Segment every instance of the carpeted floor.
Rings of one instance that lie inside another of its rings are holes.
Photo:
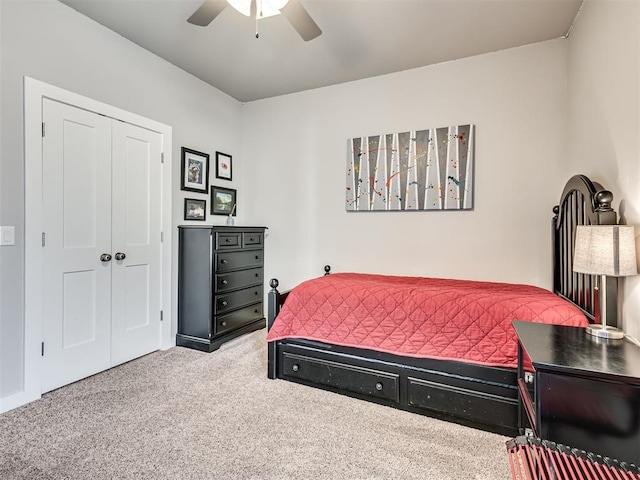
[[[45,395],[42,399],[0,416],[0,480],[73,479],[447,479],[506,480],[510,475],[504,437],[279,380],[267,380],[265,329],[226,343],[219,351],[209,354],[179,347],[154,353]]]

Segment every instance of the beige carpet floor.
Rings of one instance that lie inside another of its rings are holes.
[[[265,329],[226,343],[219,351],[209,354],[178,347],[152,354],[44,395],[41,400],[0,415],[0,480],[71,479],[439,479],[507,480],[510,476],[504,437],[279,380],[267,380]]]

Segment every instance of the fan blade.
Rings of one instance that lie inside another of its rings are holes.
[[[187,20],[190,23],[199,26],[207,26],[223,11],[227,4],[226,0],[205,0],[202,4]]]
[[[305,42],[311,40],[319,36],[322,32],[321,30],[302,5],[298,0],[290,0],[280,11],[289,21]]]
[[[251,0],[250,7],[250,18],[253,18],[257,20],[257,1],[255,0]]]

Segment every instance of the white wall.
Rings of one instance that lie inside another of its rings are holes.
[[[182,224],[184,192],[179,190],[180,172],[180,147],[185,146],[211,154],[213,161],[216,149],[234,155],[234,168],[240,165],[241,104],[237,101],[54,0],[0,0],[0,102],[0,119],[2,126],[0,137],[0,225],[16,225],[16,247],[0,247],[0,399],[23,389],[24,278],[24,237],[23,76],[28,76],[169,125],[173,127],[173,180],[174,186],[173,225]],[[173,279],[174,302],[173,320],[175,333],[175,259]],[[222,223],[222,219],[208,217],[209,223]],[[173,228],[174,250],[177,246],[177,230]]]
[[[266,277],[278,277],[284,289],[320,273],[327,262],[336,270],[435,276],[529,283],[551,287],[551,209],[558,201],[564,183],[569,177],[560,166],[566,156],[567,119],[566,114],[566,40],[557,40],[374,78],[250,103],[243,105],[242,170],[244,197],[239,207],[247,213],[249,221],[269,226],[266,255]],[[476,124],[475,209],[469,212],[345,212],[346,139],[359,136],[464,124]]]
[[[579,170],[602,184],[614,193],[614,206],[620,214],[623,223],[640,226],[640,2],[636,0],[586,0],[569,37],[568,64],[569,93],[568,98],[569,138],[569,154],[565,170],[570,171]],[[640,276],[622,279],[623,325],[626,332],[640,339]]]

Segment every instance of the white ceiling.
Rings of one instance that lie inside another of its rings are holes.
[[[80,12],[237,99],[245,102],[389,73],[566,36],[583,0],[300,0],[324,33],[310,42],[304,42],[282,15],[262,19],[259,23],[260,38],[255,39],[255,21],[228,7],[207,27],[193,26],[185,21],[201,4],[203,0],[59,0]]]

